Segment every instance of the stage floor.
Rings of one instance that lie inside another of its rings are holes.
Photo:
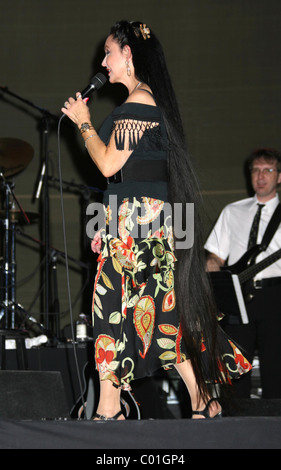
[[[116,455],[128,455],[133,456],[154,455],[157,450],[159,454],[178,455],[189,449],[281,449],[281,400],[263,400],[259,399],[243,400],[233,412],[222,419],[202,420],[188,420],[188,412],[179,408],[179,404],[169,405],[163,390],[163,381],[162,377],[137,381],[133,390],[136,399],[140,404],[142,420],[130,419],[125,421],[105,422],[72,419],[77,417],[70,413],[80,396],[81,390],[78,383],[72,348],[68,346],[40,349],[27,351],[27,370],[21,371],[17,370],[16,351],[6,351],[6,371],[0,371],[0,449],[95,449],[94,456]],[[80,372],[84,376],[89,359],[92,355],[87,345],[78,345],[78,360]],[[98,395],[95,384],[92,388],[93,401]],[[154,462],[141,462],[149,464]],[[83,386],[87,383],[84,379]]]
[[[183,450],[192,449],[281,449],[281,417],[238,417],[207,420],[192,420],[188,419],[170,420],[133,420],[109,422],[78,420],[30,421],[0,420],[0,449],[96,449],[95,458],[105,455],[130,455],[136,458],[141,455],[155,454],[155,450],[159,450],[161,454],[170,455],[187,455]],[[134,449],[140,452],[128,452]]]

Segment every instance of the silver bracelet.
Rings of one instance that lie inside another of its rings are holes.
[[[86,149],[87,149],[87,143],[88,139],[89,139],[93,137],[98,135],[95,133],[93,134],[92,134],[85,139],[84,141]]]

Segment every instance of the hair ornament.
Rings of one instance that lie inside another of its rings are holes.
[[[146,26],[146,24],[140,24],[140,30],[144,40],[147,40],[145,39],[150,38],[150,31],[149,27]]]

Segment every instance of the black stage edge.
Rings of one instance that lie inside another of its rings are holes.
[[[158,450],[168,455],[175,450],[177,455],[185,449],[281,449],[281,400],[271,400],[253,399],[236,402],[231,414],[221,419],[195,420],[187,419],[189,410],[184,409],[180,419],[170,405],[168,408],[161,386],[161,378],[149,378],[142,381],[135,381],[133,391],[141,408],[142,420],[131,419],[113,422],[100,422],[89,420],[76,420],[70,412],[80,396],[81,390],[78,385],[77,374],[72,345],[62,345],[54,348],[42,348],[26,351],[27,370],[19,371],[16,350],[6,351],[6,371],[0,371],[0,449],[96,449],[95,455],[122,455],[122,450],[127,450],[130,455],[137,455],[132,450],[139,450],[140,455]],[[77,346],[78,368],[83,378],[85,371],[85,366],[93,361],[93,344],[82,344]],[[184,396],[181,401],[187,404]]]
[[[281,418],[275,417],[256,417],[248,418],[239,417],[208,420],[156,420],[103,422],[85,421],[26,421],[0,420],[0,449],[96,449],[94,461],[100,456],[107,455],[126,455],[125,450],[135,450],[127,454],[136,457],[143,454],[148,455],[157,449],[163,451],[165,455],[183,454],[185,449],[281,449]]]

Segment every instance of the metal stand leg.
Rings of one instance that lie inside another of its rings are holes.
[[[5,183],[5,219],[4,223],[5,227],[4,248],[4,283],[5,287],[4,304],[4,312],[5,328],[10,328],[9,315],[9,294],[10,272],[10,229],[9,214],[10,192],[10,188],[9,183]]]

